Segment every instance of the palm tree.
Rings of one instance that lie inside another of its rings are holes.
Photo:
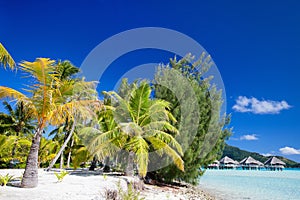
[[[60,150],[62,146],[64,143],[68,143],[69,141],[66,140],[69,136],[71,132],[70,131],[72,128],[73,123],[66,120],[66,123],[56,128],[49,133],[49,136],[53,136],[53,138],[52,140],[56,141],[59,145],[59,149],[57,150]],[[77,134],[77,127],[75,127],[75,129],[72,134],[71,141],[67,149],[67,163],[66,167],[70,169],[70,165],[72,153],[74,150],[74,152],[78,150],[78,148],[81,148],[82,146],[80,140],[80,139]],[[58,154],[59,151],[57,151],[57,152],[53,157],[51,160],[51,161],[47,167],[49,168],[47,169],[51,169],[56,162],[59,155],[61,159],[60,162],[60,169],[64,168],[63,167],[64,159],[64,154],[65,153],[61,152],[61,155]]]
[[[88,105],[96,105],[94,100],[87,99],[83,101],[72,101],[66,102],[65,99],[70,97],[74,91],[73,85],[68,82],[59,80],[56,71],[56,65],[55,61],[45,58],[38,58],[33,62],[28,62],[26,61],[20,64],[20,69],[28,74],[32,78],[34,82],[27,91],[29,94],[28,96],[14,89],[0,85],[0,98],[10,98],[15,99],[19,102],[23,102],[26,107],[31,110],[33,118],[36,120],[37,124],[36,130],[32,140],[32,144],[27,159],[26,166],[22,181],[20,186],[28,188],[37,186],[38,182],[38,155],[43,129],[49,124],[54,125],[59,125],[63,123],[66,118],[74,120],[79,111],[84,116]]]
[[[11,154],[10,156],[11,150],[11,148],[14,142],[15,138],[8,136],[4,135],[0,135],[0,164],[6,164],[4,165],[5,167],[7,166],[6,163],[8,163],[11,158]]]
[[[58,78],[62,81],[71,80],[75,80],[71,78],[80,71],[79,68],[75,67],[70,61],[66,60],[64,61],[58,61],[56,72],[58,74]],[[54,136],[53,140],[54,139],[59,141],[59,143],[64,143],[71,129],[71,124],[67,118],[65,122],[65,123],[57,127],[57,128],[50,132],[49,136],[55,135]],[[52,168],[56,161],[58,156],[60,156],[61,157],[60,162],[60,168],[62,168],[64,163],[63,150],[60,154],[53,157],[52,161],[48,167],[48,170]],[[71,151],[70,150],[68,157],[68,166],[69,168],[69,163]]]
[[[67,126],[68,122],[68,119],[66,119],[66,125],[61,125],[56,128],[49,133],[49,137],[53,137],[53,139],[52,140],[57,142],[60,145],[58,146],[62,146],[62,145],[64,142],[66,138],[67,134],[64,134],[68,132],[67,131],[66,129],[70,126]],[[61,155],[60,169],[64,168],[63,167],[63,162],[64,164],[63,157],[63,152]],[[57,155],[56,153],[51,160],[52,161]],[[50,161],[49,165],[51,163]]]
[[[26,108],[22,102],[17,103],[15,110],[12,107],[8,102],[4,101],[3,104],[8,113],[9,114],[1,113],[0,114],[0,129],[2,133],[6,133],[9,135],[14,135],[17,137],[12,145],[11,157],[13,161],[16,158],[14,158],[18,144],[20,139],[22,142],[24,138],[28,139],[33,135],[31,135],[34,131],[35,127],[33,123],[30,110],[26,109]]]
[[[10,69],[14,69],[16,65],[15,62],[11,56],[5,48],[1,43],[0,41],[0,64],[2,64],[4,68],[9,67]]]
[[[5,109],[7,110],[8,114],[2,113],[0,113],[0,128],[1,132],[8,132],[12,135],[14,135],[19,136],[21,132],[25,135],[31,134],[35,128],[32,118],[31,112],[25,107],[23,102],[17,103],[15,110],[12,107],[7,101],[4,101],[3,104]]]
[[[78,68],[71,63],[70,61],[66,60],[64,61],[59,61],[57,65],[57,69],[58,77],[60,80],[68,80],[72,79],[72,77],[76,74],[80,72],[79,68]]]
[[[88,148],[92,154],[96,154],[100,158],[110,155],[114,155],[118,150],[123,149],[129,152],[126,174],[129,175],[133,175],[133,167],[129,165],[133,156],[137,164],[139,175],[144,178],[146,176],[149,159],[149,151],[153,150],[160,155],[164,153],[170,156],[177,167],[183,171],[184,167],[183,161],[180,156],[183,153],[180,145],[169,132],[178,134],[177,129],[168,122],[175,119],[169,111],[169,103],[165,101],[156,99],[151,99],[151,87],[147,82],[143,81],[138,85],[136,82],[123,88],[128,88],[127,92],[123,92],[122,97],[115,92],[104,92],[104,94],[108,96],[117,103],[113,106],[106,106],[106,115],[101,118],[106,120],[99,120],[100,130],[93,128],[83,128],[81,133],[91,136],[95,135],[95,137],[89,140]],[[104,126],[108,127],[104,133],[100,128]],[[128,82],[123,82],[123,84]]]
[[[83,80],[77,79],[72,79],[73,75],[79,72],[79,69],[77,68],[68,61],[63,61],[65,62],[59,62],[57,71],[59,76],[59,79],[62,81],[67,82],[72,85],[73,89],[73,93],[69,96],[70,97],[65,99],[66,103],[70,101],[80,101],[86,99],[97,99],[97,93],[95,89],[95,85],[94,82],[86,82],[82,79]],[[66,120],[65,124],[60,126],[62,126],[60,129],[63,127],[62,131],[63,130],[65,129],[66,134],[64,138],[64,142],[61,147],[61,148],[55,157],[52,161],[47,169],[48,170],[50,170],[54,165],[60,156],[61,158],[61,163],[60,168],[62,168],[63,162],[63,152],[71,138],[73,137],[76,126],[76,122],[73,117],[73,120]],[[87,116],[81,116],[81,121],[93,117],[88,114],[94,115],[96,113],[92,112],[89,112],[91,113],[86,112]],[[69,164],[71,154],[70,150],[68,157],[68,162]]]

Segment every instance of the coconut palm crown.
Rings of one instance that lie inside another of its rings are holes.
[[[93,109],[87,109],[90,107],[100,105],[97,99],[97,95],[95,95],[93,99],[73,98],[74,95],[81,96],[80,92],[85,91],[89,88],[93,87],[95,83],[81,81],[74,83],[74,81],[64,80],[63,81],[58,78],[57,68],[57,64],[55,61],[48,58],[38,58],[33,62],[29,62],[25,61],[20,64],[20,70],[28,74],[31,83],[26,91],[26,94],[9,87],[4,86],[0,86],[0,99],[7,98],[16,100],[18,102],[22,102],[25,107],[30,110],[31,113],[37,124],[36,130],[33,138],[31,147],[28,155],[24,174],[21,185],[23,187],[36,187],[38,183],[38,154],[43,130],[48,124],[56,126],[64,123],[66,119],[73,120],[77,116],[83,117],[89,115]]]
[[[142,178],[146,176],[149,159],[149,152],[154,151],[161,156],[161,155],[166,154],[171,157],[176,166],[181,170],[184,171],[184,164],[181,156],[183,153],[180,145],[170,133],[179,134],[177,129],[169,123],[176,120],[168,110],[170,105],[165,101],[151,98],[151,87],[145,80],[139,83],[135,82],[130,85],[124,79],[120,90],[127,88],[126,91],[119,92],[122,96],[113,91],[109,92],[103,92],[106,96],[111,98],[112,105],[106,105],[106,110],[102,111],[99,116],[99,129],[93,128],[84,128],[81,132],[87,135],[95,135],[88,141],[88,149],[94,154],[101,158],[112,155],[121,149],[125,150],[130,153],[134,153],[134,160],[137,165],[139,174]]]

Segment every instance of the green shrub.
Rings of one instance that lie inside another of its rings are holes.
[[[134,183],[129,183],[128,186],[127,191],[123,191],[120,185],[120,181],[118,184],[119,195],[120,199],[125,200],[143,200],[146,198],[140,198],[140,194],[139,190],[135,189],[134,185],[132,184]]]
[[[58,182],[61,182],[64,178],[65,176],[69,174],[67,171],[64,170],[59,173],[54,172],[54,173],[58,180]]]
[[[5,176],[0,175],[0,185],[2,186],[6,186],[8,182],[9,182],[15,179],[13,175],[6,174]]]
[[[103,174],[103,178],[106,182],[107,178],[107,174]]]
[[[104,196],[106,200],[142,200],[146,199],[144,197],[140,197],[140,193],[138,189],[136,189],[134,183],[129,183],[128,186],[127,191],[125,191],[122,189],[120,181],[117,184],[117,190],[115,189],[106,189],[104,193]]]
[[[25,169],[26,165],[26,163],[20,163],[16,165],[16,168],[21,169]]]

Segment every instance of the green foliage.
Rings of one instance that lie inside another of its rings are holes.
[[[103,178],[106,182],[107,178],[107,174],[103,174]]]
[[[146,199],[144,197],[140,197],[140,191],[134,187],[134,185],[132,182],[127,185],[127,190],[124,191],[121,186],[120,180],[119,182],[118,180],[117,186],[117,190],[113,189],[106,189],[104,194],[104,198],[107,200],[142,200]]]
[[[73,148],[73,152],[72,157],[73,157],[72,161],[74,169],[77,169],[81,164],[82,163],[87,162],[90,157],[91,157],[86,147],[81,145],[78,145]]]
[[[16,104],[15,109],[6,101],[5,102],[4,100],[3,105],[8,114],[4,113],[0,113],[0,134],[22,136],[28,136],[33,133],[35,129],[35,125],[32,118],[32,112],[28,109],[26,107],[24,103],[20,102]]]
[[[240,149],[236,147],[230,146],[226,144],[224,149],[222,157],[227,156],[237,161],[240,161],[245,158],[249,156],[253,157],[253,158],[262,162],[265,162],[267,159],[267,157],[265,157],[257,153],[245,151]]]
[[[30,139],[29,139],[25,137],[10,136],[0,135],[0,168],[23,167],[22,166],[26,161],[26,157],[29,151],[29,150],[31,143]],[[14,152],[13,156],[12,152]]]
[[[128,184],[127,190],[125,191],[123,191],[120,185],[120,181],[118,184],[118,192],[119,196],[118,194],[120,200],[142,200],[146,198],[141,198],[140,195],[140,191],[139,191],[136,189],[134,187],[132,182]]]
[[[27,163],[21,185],[23,187],[36,187],[38,183],[37,179],[38,167],[38,152],[40,148],[40,141],[43,131],[48,125],[59,126],[67,121],[66,120],[72,121],[77,118],[89,120],[91,116],[95,114],[94,111],[102,106],[101,105],[97,98],[98,96],[95,87],[95,82],[87,82],[83,79],[79,81],[65,79],[67,76],[62,72],[57,69],[65,65],[48,58],[38,58],[33,62],[24,61],[17,67],[26,74],[26,77],[30,79],[30,83],[24,93],[5,86],[0,86],[0,99],[12,99],[19,103],[23,103],[26,108],[30,112],[33,119],[37,123],[31,149],[28,155]],[[87,95],[90,91],[94,92],[88,96]]]
[[[41,138],[39,153],[38,162],[39,160],[39,166],[42,167],[47,167],[52,159],[53,159],[58,151],[59,146],[59,142],[57,141],[44,138]]]
[[[1,43],[0,41],[0,65],[3,65],[4,68],[8,67],[13,70],[14,69],[16,65],[15,62],[11,56],[5,48]]]
[[[4,101],[3,104],[7,112],[5,113],[0,113],[0,139],[2,142],[0,140],[0,168],[9,168],[18,167],[25,162],[25,157],[28,153],[31,143],[32,134],[35,128],[34,123],[31,116],[32,113],[27,109],[23,102],[18,102],[14,108],[8,102]]]
[[[57,71],[59,79],[62,80],[72,79],[72,77],[80,71],[79,68],[75,67],[70,61],[66,60],[64,61],[58,61],[57,67]]]
[[[222,104],[222,91],[218,91],[215,86],[210,84],[212,77],[205,78],[204,75],[209,69],[212,63],[210,57],[202,54],[198,60],[194,62],[194,57],[188,55],[184,58],[178,61],[176,59],[171,59],[170,66],[160,66],[156,74],[154,83],[155,93],[155,97],[161,99],[165,100],[171,103],[170,111],[176,119],[184,128],[180,129],[180,144],[185,151],[182,158],[184,162],[185,172],[178,170],[172,165],[157,171],[149,173],[149,176],[164,181],[169,181],[178,180],[187,182],[193,184],[197,184],[199,175],[200,176],[204,173],[200,171],[201,167],[209,164],[221,156],[224,146],[224,142],[231,134],[231,130],[226,128],[230,120],[230,116],[220,116],[220,112]],[[185,95],[188,91],[187,89],[192,88],[197,100],[188,105],[182,103],[185,99]],[[180,78],[188,81],[189,84],[178,84]],[[194,124],[198,125],[197,130],[190,129]],[[176,88],[176,93],[167,88]],[[176,71],[175,76],[179,77],[174,77],[174,71]],[[180,124],[174,124],[176,127]],[[180,76],[176,75],[180,72]],[[196,134],[191,134],[196,131]],[[182,116],[185,112],[184,117]]]
[[[171,134],[168,134],[168,132],[178,135],[178,131],[170,122],[176,120],[169,111],[170,104],[168,102],[151,98],[151,86],[145,81],[141,81],[139,84],[135,82],[130,85],[124,80],[121,87],[123,91],[121,96],[115,92],[104,92],[106,96],[111,98],[112,105],[106,105],[106,110],[100,113],[98,122],[100,129],[97,129],[89,127],[82,129],[81,133],[86,137],[90,137],[87,143],[89,149],[92,154],[96,154],[101,159],[113,155],[121,149],[134,155],[134,161],[138,166],[138,173],[143,177],[146,175],[149,161],[149,150],[155,150],[160,156],[164,153],[172,158],[172,160],[179,169],[183,171],[184,169],[183,162],[180,156],[183,153],[181,147]],[[124,88],[130,88],[126,93]]]
[[[57,178],[58,182],[62,182],[62,180],[63,180],[65,176],[69,174],[70,173],[64,170],[59,173],[54,172],[54,173]]]
[[[1,175],[0,176],[0,185],[2,186],[6,186],[8,182],[9,182],[15,179],[13,175],[6,174],[5,176]]]
[[[73,88],[69,89],[67,87],[68,94],[67,98],[63,99],[67,104],[72,101],[77,101],[79,105],[74,113],[74,116],[70,116],[66,117],[65,122],[52,131],[49,135],[53,135],[55,134],[54,138],[59,141],[61,145],[60,149],[49,165],[47,170],[51,169],[55,164],[59,157],[61,157],[62,164],[65,157],[64,153],[68,152],[67,159],[67,167],[70,167],[70,162],[73,158],[73,164],[76,169],[80,163],[86,161],[88,154],[80,149],[76,149],[75,159],[72,155],[75,146],[79,146],[80,143],[77,134],[77,128],[78,124],[82,121],[85,123],[95,117],[97,106],[93,106],[93,104],[101,105],[97,98],[97,92],[95,88],[95,82],[85,82],[84,79],[73,78],[75,74],[79,72],[79,69],[73,65],[68,61],[59,61],[57,66],[57,70],[58,78],[62,81],[68,83]],[[92,107],[94,109],[88,109]],[[69,145],[69,140],[71,142]],[[76,115],[76,119],[74,118]]]

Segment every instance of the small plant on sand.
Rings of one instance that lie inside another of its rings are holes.
[[[120,181],[118,181],[117,186],[117,190],[115,189],[106,189],[104,193],[104,196],[106,200],[142,200],[146,199],[144,197],[140,197],[140,193],[138,189],[136,189],[133,183],[129,183],[126,191],[125,191],[122,189]]]
[[[170,194],[166,194],[166,198],[169,199],[170,199]]]
[[[107,174],[103,174],[103,178],[106,182],[107,178]]]
[[[62,171],[59,173],[54,172],[54,173],[57,178],[58,182],[62,182],[62,180],[63,180],[65,176],[69,174],[68,172],[64,170],[65,171]]]
[[[0,175],[0,185],[2,186],[6,186],[8,182],[9,182],[15,179],[13,175],[6,174],[5,176]]]
[[[138,191],[134,186],[133,183],[129,183],[128,186],[127,191],[123,191],[120,185],[120,182],[118,182],[118,186],[119,194],[121,200],[143,200],[146,198],[141,198],[140,195],[139,189]]]

